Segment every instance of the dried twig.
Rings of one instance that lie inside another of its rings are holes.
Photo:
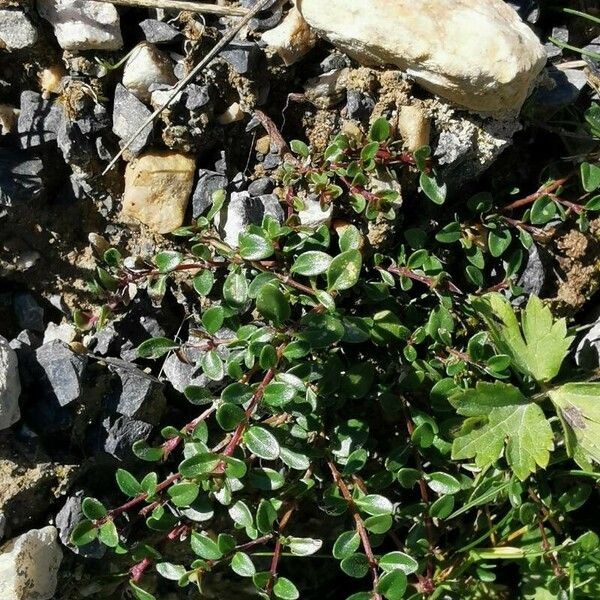
[[[151,8],[158,8],[170,10],[181,10],[193,12],[226,16],[245,16],[249,10],[243,8],[217,5],[187,0],[96,0],[98,1],[118,5]]]
[[[106,174],[117,162],[122,155],[142,132],[174,101],[181,91],[192,81],[193,81],[200,71],[210,63],[234,38],[241,29],[257,14],[269,4],[272,0],[259,0],[253,8],[237,23],[230,28],[221,39],[193,69],[189,74],[176,85],[166,102],[160,107],[154,111],[129,139],[105,169],[102,174]]]

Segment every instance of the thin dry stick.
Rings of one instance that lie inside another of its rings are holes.
[[[236,7],[223,6],[187,0],[99,0],[97,1],[113,4],[127,6],[151,8],[171,9],[224,16],[244,16],[248,13],[247,9]]]
[[[165,103],[153,112],[129,139],[101,174],[105,175],[117,162],[122,155],[142,132],[175,100],[178,95],[198,74],[207,65],[232,41],[237,33],[257,14],[266,7],[271,0],[260,0],[240,21],[229,29],[222,38],[194,68],[187,76],[178,83]]]

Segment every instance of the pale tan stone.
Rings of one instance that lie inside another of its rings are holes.
[[[195,159],[187,155],[170,151],[156,151],[144,154],[128,164],[125,175],[125,190],[121,217],[127,221],[141,222],[157,233],[166,234],[182,225],[192,189],[195,171]]]
[[[424,110],[418,106],[402,106],[398,113],[398,131],[403,140],[405,148],[410,152],[414,152],[423,146],[429,145],[431,125],[430,120],[426,115]]]
[[[530,28],[522,22],[515,11],[502,0],[413,0],[298,0],[297,5],[304,18],[317,34],[366,65],[394,65],[407,73],[428,90],[474,111],[493,113],[518,111],[532,88],[533,83],[546,61],[545,49]]]
[[[150,43],[143,42],[134,49],[127,61],[124,68],[122,82],[127,89],[142,101],[149,102],[152,95],[149,89],[153,84],[159,84],[171,86],[178,81],[174,73],[173,64],[169,56]]]
[[[0,599],[5,600],[50,600],[54,595],[57,585],[57,572],[62,559],[62,552],[57,542],[57,531],[55,527],[49,526],[38,530],[31,530],[8,542],[0,551]]]
[[[288,13],[284,19],[277,27],[265,32],[262,36],[262,40],[279,55],[286,65],[290,65],[295,63],[299,60],[313,48],[316,42],[316,37],[296,7],[294,6]]]

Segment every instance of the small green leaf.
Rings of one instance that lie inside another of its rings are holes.
[[[391,131],[390,125],[388,121],[384,118],[380,118],[373,122],[371,126],[369,134],[370,139],[378,142],[382,142],[386,140],[390,137]]]
[[[501,256],[507,249],[510,245],[512,240],[512,235],[508,229],[499,227],[501,228],[494,229],[489,232],[488,239],[488,244],[491,255],[496,258]]]
[[[250,557],[246,553],[240,552],[236,552],[231,561],[231,567],[234,572],[238,575],[242,577],[251,577],[255,575],[256,569]]]
[[[241,233],[239,236],[239,253],[245,260],[258,261],[263,260],[270,257],[274,251],[272,242],[265,237],[254,233]]]
[[[184,566],[175,564],[168,562],[160,562],[156,564],[156,569],[159,574],[166,579],[174,581],[178,581],[186,574],[186,570]]]
[[[447,193],[447,185],[439,183],[435,175],[430,175],[423,171],[420,176],[420,187],[428,198],[437,205],[441,205],[445,202]]]
[[[179,470],[182,476],[188,478],[195,478],[210,473],[221,463],[221,459],[219,455],[214,453],[207,452],[193,455],[180,463]]]
[[[316,251],[307,251],[300,255],[296,260],[291,269],[292,272],[307,276],[316,276],[322,273],[326,272],[333,258],[324,252]]]
[[[278,578],[273,587],[273,592],[276,597],[282,600],[297,600],[300,596],[299,592],[295,585],[288,579],[284,577],[278,577]]]
[[[353,554],[360,547],[360,537],[356,531],[347,531],[339,535],[334,544],[333,549],[333,557],[339,560],[343,559]]]
[[[219,406],[216,413],[216,419],[220,427],[225,431],[231,431],[235,429],[239,423],[241,423],[246,417],[245,412],[239,405],[231,403],[224,403]]]
[[[93,520],[97,520],[101,519],[107,515],[107,510],[101,502],[93,498],[87,497],[83,499],[81,508],[83,513],[86,518]]]
[[[91,520],[84,520],[77,524],[71,533],[70,539],[73,544],[78,547],[87,545],[93,541],[98,537],[98,529]]]
[[[277,518],[277,513],[271,503],[267,499],[262,499],[259,504],[256,515],[256,524],[259,531],[264,534],[271,533],[274,523]]]
[[[214,306],[209,308],[203,313],[202,318],[202,322],[205,328],[209,334],[213,335],[222,327],[224,320],[224,309],[219,306]]]
[[[133,590],[135,598],[138,600],[156,600],[155,596],[144,590],[137,585],[131,580],[129,583],[130,588]]]
[[[262,287],[258,294],[256,301],[256,308],[265,318],[271,321],[276,325],[280,325],[290,318],[291,312],[290,304],[285,296],[276,285],[269,284]]]
[[[390,500],[380,495],[368,495],[354,501],[356,505],[361,511],[371,515],[377,515],[392,514],[394,510],[393,505]]]
[[[305,143],[299,140],[295,139],[290,142],[290,147],[293,152],[297,154],[303,158],[308,158],[310,153],[309,148]]]
[[[581,179],[584,190],[589,193],[593,192],[599,188],[600,188],[600,166],[585,162],[582,163],[580,168],[581,174]]]
[[[275,436],[262,426],[251,426],[244,434],[243,439],[248,450],[257,456],[266,460],[274,460],[278,458],[280,453],[280,446]]]
[[[199,486],[193,483],[184,482],[172,485],[168,490],[168,494],[171,498],[174,505],[178,507],[188,507],[195,501],[199,494]]]
[[[210,292],[213,286],[214,282],[214,275],[211,270],[206,269],[206,270],[201,271],[195,275],[192,281],[193,286],[195,291],[201,296],[207,296]]]
[[[212,205],[209,211],[206,216],[206,220],[210,221],[214,218],[216,214],[220,211],[224,204],[226,199],[226,194],[225,190],[221,189],[215,191],[212,195]]]
[[[407,578],[404,572],[400,570],[397,570],[384,574],[380,579],[377,586],[377,591],[383,595],[388,600],[401,600],[404,596],[407,586]]]
[[[418,568],[418,564],[417,561],[407,554],[399,551],[393,551],[382,556],[378,562],[380,568],[386,572],[390,572],[396,570],[401,570],[407,575],[416,572]]]
[[[309,556],[319,551],[323,544],[322,540],[309,538],[287,537],[284,544],[289,547],[291,553],[296,556]]]
[[[215,350],[211,350],[202,357],[201,364],[204,374],[210,379],[214,381],[221,381],[225,375],[224,365],[222,360]]]
[[[248,283],[246,278],[243,273],[238,272],[234,272],[227,277],[223,285],[223,299],[230,305],[238,307],[244,305],[248,298]]]
[[[140,344],[137,349],[137,353],[140,358],[151,359],[157,359],[174,349],[179,348],[179,344],[167,338],[161,337],[156,337],[145,341]]]
[[[119,487],[124,494],[130,497],[133,497],[138,495],[144,493],[144,489],[133,475],[127,471],[119,468],[116,473],[116,480]]]
[[[327,275],[328,291],[338,290],[339,291],[348,289],[352,287],[358,282],[362,266],[362,256],[358,250],[348,250],[340,254],[333,259],[327,271]]]
[[[437,493],[442,494],[454,494],[460,491],[460,483],[456,478],[448,474],[440,472],[429,473],[427,480],[428,486]]]
[[[116,526],[112,520],[109,520],[100,526],[98,533],[99,540],[104,544],[109,547],[114,548],[119,545],[119,538]]]
[[[223,555],[218,546],[218,544],[207,536],[193,531],[191,535],[191,547],[193,552],[200,557],[207,560],[219,560]]]
[[[154,261],[161,274],[167,273],[172,271],[183,262],[183,257],[180,252],[170,251],[164,251],[159,253],[154,257]]]
[[[229,514],[235,523],[237,523],[245,528],[253,526],[253,520],[252,513],[246,503],[240,500],[235,503],[229,510]]]
[[[150,462],[154,462],[158,461],[162,459],[164,455],[164,449],[159,447],[157,448],[150,447],[145,440],[137,440],[132,446],[132,450],[136,457],[140,458],[142,460]]]
[[[343,559],[340,564],[342,571],[352,578],[362,578],[369,572],[369,563],[365,554],[359,553],[355,553]]]

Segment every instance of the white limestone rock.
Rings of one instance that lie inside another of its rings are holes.
[[[0,12],[0,48],[4,48],[8,50],[18,50],[31,47],[35,44],[38,38],[37,31],[28,18],[22,11],[2,9]]]
[[[37,0],[38,11],[42,17],[52,24],[59,44],[64,50],[119,50],[123,45],[118,12],[113,5],[103,2],[98,2],[91,0]]]
[[[516,12],[502,0],[422,0],[416,4],[411,0],[298,0],[297,5],[304,18],[317,34],[365,65],[394,65],[407,73],[426,89],[459,105],[478,112],[491,113],[514,112],[519,111],[547,59],[543,46],[529,27],[523,23]]]
[[[10,347],[9,343],[4,337],[0,336],[0,430],[10,427],[20,419],[20,411],[18,402],[21,391],[18,369],[18,362],[16,352]]]
[[[0,599],[5,600],[50,600],[54,595],[57,585],[57,574],[63,555],[57,540],[57,529],[51,525],[41,529],[28,531],[20,536],[9,541],[0,551]]]
[[[162,85],[170,86],[176,83],[177,79],[174,73],[173,64],[168,55],[152,44],[143,42],[136,47],[125,64],[122,82],[125,87],[140,100],[148,103],[151,99],[150,87]]]

